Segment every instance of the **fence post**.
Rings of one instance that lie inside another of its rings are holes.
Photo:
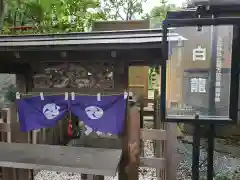
[[[19,125],[17,113],[16,105],[14,104],[13,103],[9,109],[9,116],[11,123],[11,130],[12,142],[25,143],[31,143],[31,138],[30,133],[24,133],[19,130]],[[18,180],[27,180],[31,179],[31,175],[30,170],[26,169],[16,169],[17,173]]]
[[[178,163],[177,159],[178,159],[176,155],[176,147],[177,143],[176,130],[177,132],[176,124],[174,123],[166,123],[167,138],[166,145],[166,160],[167,164],[166,168],[167,178],[169,180],[176,180],[176,174],[177,168],[176,168]]]
[[[16,169],[14,168],[3,167],[2,170],[2,172],[3,180],[16,180]],[[5,123],[9,125],[11,124],[11,119],[10,108],[3,108],[5,109],[1,109],[7,113],[4,113],[3,119],[3,123]],[[10,131],[6,132],[7,136],[4,136],[7,138],[1,139],[4,141],[8,143],[11,143],[12,140],[11,135],[11,129],[10,127]]]

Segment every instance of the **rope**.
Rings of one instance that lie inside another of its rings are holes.
[[[100,94],[100,96],[108,96],[121,95],[125,95],[126,93],[127,97],[131,91],[127,90],[123,90],[123,92],[113,92],[115,91],[107,92],[97,92],[93,94],[93,92],[85,93],[81,93],[77,92],[77,93],[74,92],[75,95],[90,96],[98,96],[96,95]],[[72,92],[45,92],[46,93],[40,92],[33,92],[23,93],[17,92],[16,94],[16,98],[18,96],[36,96],[40,95],[40,93],[45,95],[46,96],[61,95],[66,94],[64,95],[68,94],[67,95],[70,93],[74,93]],[[17,99],[19,99],[18,97]]]

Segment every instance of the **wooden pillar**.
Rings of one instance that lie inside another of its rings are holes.
[[[128,115],[126,121],[126,131],[123,138],[123,153],[122,158],[119,169],[119,180],[138,180],[138,170],[139,166],[140,150],[140,114],[138,108],[135,106],[128,108]]]
[[[128,178],[127,174],[126,169],[128,162],[128,146],[127,129],[127,118],[128,108],[126,111],[125,122],[124,131],[121,136],[122,140],[122,156],[119,167],[119,180],[127,180]],[[128,68],[126,67],[124,68],[123,66],[123,72],[126,72],[124,73],[123,74],[123,78],[122,76],[123,82],[123,88],[127,86],[128,86]],[[120,77],[115,77],[118,78],[113,80],[117,82],[117,79]],[[121,62],[120,60],[119,62]]]
[[[22,93],[27,93],[32,87],[32,78],[30,69],[29,69],[25,72],[29,72],[26,74],[16,74],[16,82],[17,90]],[[26,143],[32,143],[32,133],[24,133],[19,131],[21,130],[15,128],[13,132],[14,136],[13,142]],[[17,172],[18,180],[27,180],[31,179],[33,180],[33,172],[32,170],[22,169],[17,169]],[[14,111],[14,108],[12,113],[16,112],[16,108]],[[16,120],[17,118],[17,113],[15,116]]]
[[[119,169],[119,180],[138,180],[138,173],[140,154],[140,113],[138,108],[134,105],[129,104],[127,113],[126,118],[125,127],[125,131],[122,138],[123,139],[123,143],[122,147],[123,153],[122,158]],[[127,88],[128,84],[128,67],[126,67],[125,70],[126,73],[124,75],[126,80],[125,84]]]
[[[127,168],[128,178],[130,180],[138,180],[138,172],[140,157],[140,116],[139,109],[135,106],[131,107],[130,107],[127,121],[128,145],[128,164]]]
[[[154,129],[159,129],[157,130],[164,129],[163,123],[161,122],[160,115],[160,100],[159,93],[156,89],[154,92]],[[154,154],[155,154],[157,158],[163,158],[164,149],[165,141],[156,140],[156,142],[154,144]],[[164,169],[156,169],[156,176],[159,178],[164,179],[165,173]]]

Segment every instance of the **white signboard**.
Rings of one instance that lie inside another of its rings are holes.
[[[222,53],[224,53],[223,44],[224,43],[222,38],[220,37],[219,36],[217,43],[216,65],[216,75],[215,92],[215,102],[220,102],[221,92],[221,87],[222,71],[221,73],[222,68],[223,58],[224,54]]]
[[[195,49],[193,49],[193,61],[205,61],[206,59],[206,48],[201,48],[203,47],[199,46]]]
[[[207,82],[205,78],[192,78],[190,81],[191,92],[193,92],[206,93],[206,84]]]
[[[190,82],[191,88],[191,92],[198,92],[198,78],[192,78]]]
[[[198,91],[201,93],[206,93],[206,82],[207,84],[206,79],[202,78],[199,78],[198,81]]]

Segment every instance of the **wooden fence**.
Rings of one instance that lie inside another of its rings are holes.
[[[177,162],[176,153],[176,147],[173,145],[176,145],[176,125],[169,123],[164,123],[160,121],[159,96],[156,90],[154,99],[143,99],[140,106],[141,128],[141,140],[150,140],[155,141],[154,145],[155,153],[155,157],[145,157],[143,152],[140,158],[140,166],[142,167],[155,168],[156,170],[158,179],[165,180],[176,180],[176,166]],[[0,125],[0,140],[8,143],[15,142],[21,143],[44,144],[57,144],[62,143],[65,138],[62,134],[66,134],[67,126],[64,121],[58,123],[58,125],[56,128],[46,129],[42,129],[38,131],[33,131],[30,133],[24,133],[20,132],[19,128],[19,124],[15,106],[11,104],[9,108],[1,108]],[[37,171],[23,169],[9,168],[1,167],[1,174],[2,180],[34,180],[34,175]],[[144,124],[150,124],[153,129],[146,128]],[[151,117],[150,120],[144,119],[147,117]]]
[[[1,108],[0,113],[0,141],[2,142],[15,143],[21,143],[42,144],[59,144],[62,132],[62,123],[59,123],[57,127],[56,128],[46,129],[42,129],[39,131],[33,131],[29,133],[26,133],[20,132],[19,124],[17,114],[17,112],[14,104],[12,104],[7,107]],[[19,169],[15,168],[11,168],[1,167],[0,171],[2,175],[0,175],[2,180],[34,180],[34,175],[36,174],[35,170]]]
[[[141,126],[141,139],[144,140],[150,140],[154,141],[154,153],[155,157],[144,157],[144,152],[141,153],[143,157],[140,157],[141,167],[156,168],[156,174],[158,179],[164,180],[168,179],[169,180],[176,180],[176,169],[178,162],[178,158],[176,154],[176,144],[177,139],[176,134],[176,124],[170,123],[163,123],[160,118],[160,104],[159,100],[160,100],[159,96],[158,91],[154,91],[154,99],[142,99],[140,108]],[[145,150],[143,146],[142,151]]]

